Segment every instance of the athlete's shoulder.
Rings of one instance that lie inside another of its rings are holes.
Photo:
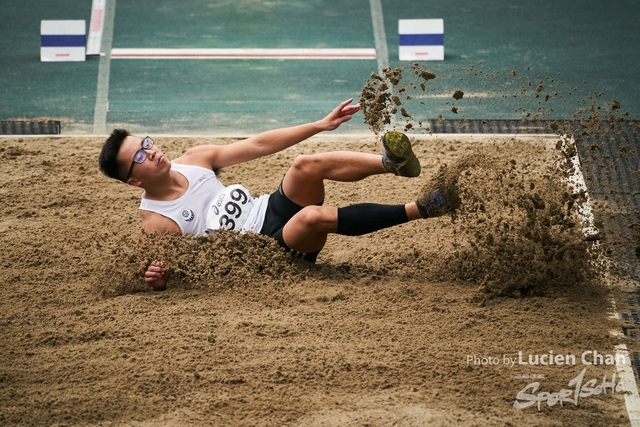
[[[201,145],[189,149],[176,159],[172,160],[172,163],[201,167],[209,170],[213,170],[212,164],[217,155],[220,146],[214,145]]]
[[[180,226],[171,219],[155,212],[144,210],[140,210],[142,228],[147,232],[155,232],[158,234],[167,234],[165,233],[176,234],[181,233]]]

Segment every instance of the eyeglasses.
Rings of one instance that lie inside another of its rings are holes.
[[[144,162],[147,156],[146,150],[152,148],[155,142],[148,136],[142,140],[141,145],[142,148],[135,153],[125,182],[130,178],[133,168],[136,163],[140,164]]]

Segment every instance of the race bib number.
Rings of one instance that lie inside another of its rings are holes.
[[[253,199],[247,189],[241,185],[236,184],[227,187],[216,197],[209,208],[206,224],[208,233],[212,233],[219,229],[234,230],[241,230],[247,219],[254,205]]]

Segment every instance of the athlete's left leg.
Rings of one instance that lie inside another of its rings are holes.
[[[328,206],[307,206],[291,218],[284,227],[282,231],[282,237],[289,248],[302,253],[312,253],[321,250],[325,245],[328,235],[332,233],[355,236],[362,235],[417,219],[423,218],[416,202],[411,202],[404,205],[388,205],[365,203],[339,208]]]

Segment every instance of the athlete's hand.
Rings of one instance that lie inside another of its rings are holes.
[[[353,101],[353,97],[343,102],[330,113],[322,120],[324,129],[329,131],[334,130],[342,124],[347,121],[351,120],[353,114],[360,110],[360,104],[353,105],[349,105]]]
[[[145,273],[144,279],[147,284],[151,289],[156,291],[163,290],[166,288],[167,281],[168,277],[168,270],[162,262],[157,261],[153,261],[148,267]]]

